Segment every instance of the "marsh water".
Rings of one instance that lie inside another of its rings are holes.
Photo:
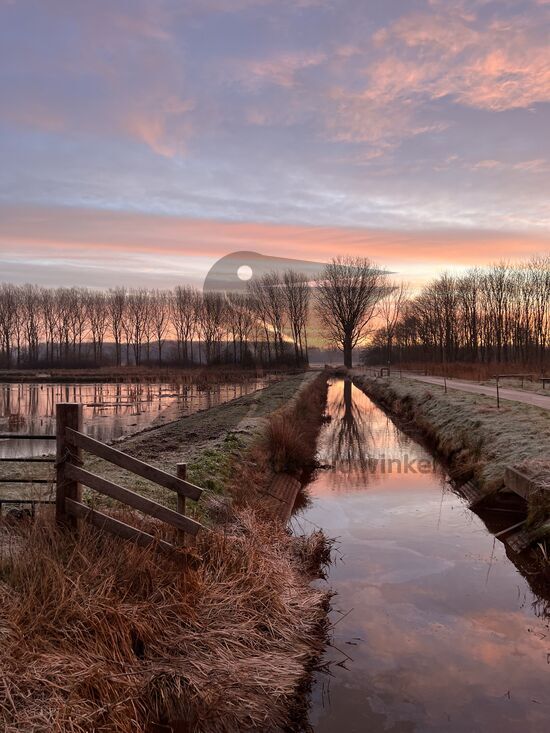
[[[205,386],[190,382],[158,383],[145,382],[56,384],[52,383],[0,383],[0,433],[8,433],[55,434],[55,406],[57,402],[79,402],[84,404],[84,431],[101,441],[109,441],[151,426],[159,425],[182,416],[218,405],[266,386],[270,380],[268,376],[260,379],[251,379],[237,383],[223,383]],[[18,457],[35,456],[55,451],[55,443],[45,440],[32,441],[10,439],[0,441],[0,457]]]
[[[550,630],[540,601],[505,553],[505,548],[449,486],[445,472],[422,446],[403,433],[368,397],[350,383],[338,380],[330,384],[327,411],[330,421],[323,427],[319,440],[319,461],[326,466],[309,486],[311,501],[293,520],[301,531],[321,526],[328,536],[337,539],[337,555],[326,582],[336,592],[331,617],[334,624],[332,645],[327,653],[331,674],[318,674],[312,694],[310,722],[315,733],[333,732],[450,733],[536,733],[550,729]],[[513,523],[503,513],[501,520],[508,527]]]

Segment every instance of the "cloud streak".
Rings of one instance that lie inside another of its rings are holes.
[[[9,221],[22,216],[16,240],[41,243],[46,257],[53,257],[56,236],[62,249],[68,241],[61,229],[74,231],[75,210],[94,234],[86,240],[89,247],[117,246],[117,236],[105,228],[108,219],[120,233],[120,220],[110,210],[137,223],[140,214],[158,227],[160,247],[167,227],[173,237],[175,221],[182,222],[180,247],[194,257],[201,218],[212,253],[248,242],[292,248],[274,232],[296,237],[304,251],[325,255],[323,232],[333,232],[337,242],[358,252],[374,243],[363,233],[412,231],[408,247],[437,263],[444,257],[430,243],[431,232],[445,230],[448,236],[438,243],[451,262],[462,261],[452,242],[472,242],[485,229],[512,257],[550,229],[550,209],[546,194],[550,181],[550,68],[547,49],[550,4],[541,0],[506,0],[502,2],[421,0],[366,4],[361,0],[229,0],[82,2],[28,0],[0,5],[0,156],[0,198]],[[60,231],[48,220],[42,232],[34,225],[38,207],[62,217]],[[139,252],[142,233],[134,227],[128,237]]]

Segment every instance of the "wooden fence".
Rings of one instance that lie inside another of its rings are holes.
[[[80,520],[85,520],[101,529],[143,546],[157,544],[164,549],[173,550],[173,545],[89,506],[82,501],[82,485],[171,526],[177,530],[179,544],[185,544],[186,535],[195,536],[202,525],[185,514],[187,498],[198,501],[204,491],[186,480],[186,463],[177,464],[176,475],[164,471],[90,437],[83,433],[83,405],[76,403],[57,403],[56,408],[56,436],[35,436],[15,434],[2,435],[3,438],[56,439],[56,459],[8,459],[4,460],[55,462],[55,479],[38,479],[40,483],[56,482],[56,520],[63,526],[76,529]],[[83,453],[88,453],[174,492],[177,496],[177,510],[170,509],[151,499],[85,469],[82,460]],[[24,483],[25,479],[2,479],[2,482]]]

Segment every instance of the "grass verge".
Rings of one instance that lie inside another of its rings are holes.
[[[472,477],[489,494],[503,487],[506,466],[512,466],[537,477],[538,482],[550,484],[550,464],[545,460],[550,444],[550,411],[521,403],[507,402],[497,409],[492,398],[452,390],[445,394],[442,387],[424,384],[407,379],[380,380],[356,375],[354,382],[380,404],[403,421],[408,422],[422,433],[448,462],[452,477],[466,481]],[[540,521],[540,508],[533,507],[530,513],[532,521]]]

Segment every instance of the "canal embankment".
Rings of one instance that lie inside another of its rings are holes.
[[[550,463],[548,459],[550,444],[550,412],[531,405],[505,401],[499,409],[491,397],[450,390],[446,392],[443,386],[428,384],[396,376],[381,378],[357,374],[352,378],[355,384],[403,424],[419,432],[445,461],[457,487],[462,487],[473,504],[505,492],[516,492],[517,483],[512,480],[519,473],[531,484],[532,490],[524,493],[522,498],[526,501],[526,520],[523,530],[527,530],[532,543],[541,543],[539,549],[544,560],[547,554],[545,543],[550,535],[550,492]]]
[[[469,510],[467,501],[450,484],[446,460],[440,461],[414,424],[391,413],[348,379],[330,379],[326,419],[318,438],[318,459],[321,466],[308,487],[309,502],[291,521],[298,532],[317,527],[338,540],[335,561],[328,569],[327,584],[333,592],[331,642],[324,661],[331,665],[331,675],[317,674],[312,692],[309,722],[314,733],[381,731],[436,733],[468,733],[486,731],[537,733],[546,728],[550,709],[548,599],[533,586],[533,574],[520,571],[483,516]],[[510,511],[491,511],[494,523],[504,527],[515,522]]]

